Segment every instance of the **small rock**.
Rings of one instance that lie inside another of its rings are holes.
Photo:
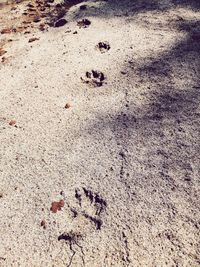
[[[65,109],[69,109],[71,106],[68,102],[67,104],[66,102]]]
[[[11,126],[15,125],[16,123],[16,119],[15,121],[14,119],[10,121],[9,124]]]

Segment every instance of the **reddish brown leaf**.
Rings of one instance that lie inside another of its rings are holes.
[[[64,200],[60,200],[59,202],[52,202],[50,210],[54,213],[55,213],[59,210],[61,210],[61,209],[64,205]]]

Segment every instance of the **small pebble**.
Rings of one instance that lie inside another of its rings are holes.
[[[12,126],[16,124],[16,120],[11,120],[9,123],[10,126]]]

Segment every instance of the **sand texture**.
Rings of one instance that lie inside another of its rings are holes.
[[[200,266],[200,105],[200,1],[158,0],[65,1],[10,1],[0,0],[0,267],[196,267]]]

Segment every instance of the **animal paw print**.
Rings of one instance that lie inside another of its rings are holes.
[[[81,215],[85,217],[87,219],[92,223],[94,224],[97,230],[100,230],[103,223],[102,219],[101,218],[102,213],[106,210],[107,204],[105,200],[97,193],[95,193],[88,189],[83,187],[84,188],[79,189],[75,189],[75,197],[78,203]],[[76,217],[78,213],[74,208],[72,211]]]
[[[103,73],[99,71],[95,70],[90,71],[92,72],[86,72],[85,77],[81,77],[82,82],[90,85],[96,87],[100,87],[102,86],[105,79],[105,77]]]

